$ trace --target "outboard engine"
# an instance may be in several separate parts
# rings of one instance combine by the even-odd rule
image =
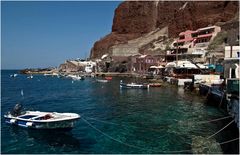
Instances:
[[[14,117],[21,115],[22,105],[19,103],[17,103],[14,107],[11,112],[11,115],[16,116]]]

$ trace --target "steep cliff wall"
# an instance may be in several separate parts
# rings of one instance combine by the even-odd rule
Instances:
[[[168,37],[176,37],[179,33],[188,29],[194,30],[204,26],[213,25],[219,22],[225,22],[231,20],[235,16],[238,11],[239,5],[239,1],[197,1],[154,1],[126,1],[121,3],[115,11],[112,28],[112,33],[111,33],[95,43],[93,49],[92,47],[90,58],[96,58],[101,57],[104,53],[109,53],[112,46],[120,44],[126,44],[130,40],[138,38],[145,35],[150,32],[158,28],[161,29],[168,26]]]

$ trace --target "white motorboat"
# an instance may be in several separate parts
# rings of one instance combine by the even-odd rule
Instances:
[[[18,76],[18,74],[13,74],[11,75],[10,76],[10,77],[14,77],[14,78]]]
[[[48,73],[44,73],[44,76],[52,76],[52,74]]]
[[[72,79],[75,80],[84,80],[84,77],[82,76],[73,76]]]
[[[26,78],[30,79],[33,79],[33,76],[31,75]]]
[[[120,84],[120,88],[131,88],[135,89],[133,88],[138,89],[149,89],[149,84],[142,84],[132,83],[134,82],[130,83],[123,83],[121,79]]]
[[[75,75],[68,75],[67,77],[73,78],[71,79],[73,80],[84,80],[84,77],[83,76]]]
[[[108,82],[108,80],[102,79],[96,79],[97,82],[106,83]]]
[[[5,121],[7,123],[13,125],[15,125],[27,128],[38,129],[71,129],[73,128],[76,121],[81,116],[75,113],[65,113],[49,112],[31,111],[27,111],[23,113],[18,110],[21,108],[17,107],[20,105],[16,105],[13,110],[14,111],[7,113],[9,114],[4,115]]]
[[[51,77],[55,76],[59,76],[59,74],[54,72],[52,73],[45,73],[42,75],[47,76],[53,76]]]

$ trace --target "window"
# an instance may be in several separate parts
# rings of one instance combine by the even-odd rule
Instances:
[[[184,39],[186,37],[184,36],[180,36],[179,39]]]
[[[236,70],[232,68],[231,71],[231,78],[236,78],[235,71]]]

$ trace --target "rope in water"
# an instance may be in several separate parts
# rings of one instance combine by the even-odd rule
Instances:
[[[147,151],[145,150],[149,151],[149,150],[136,146],[129,144],[123,142],[118,140],[107,134],[103,132],[94,126],[86,120],[82,118],[84,122],[88,124],[91,127],[102,134],[110,139],[127,146],[130,147],[137,149],[143,150]],[[180,150],[178,151],[161,151],[163,153],[177,153],[186,152],[190,152],[193,150]],[[233,120],[221,129],[212,135],[207,138],[208,139],[214,136],[223,130],[233,122],[235,120]],[[232,116],[226,116],[228,117],[223,117],[221,118],[208,121],[199,122],[201,123],[205,123],[221,120],[226,119]],[[117,125],[121,125],[121,124],[114,123],[105,121],[98,120],[93,118],[88,117],[86,118],[97,120],[95,121],[103,122],[109,124]],[[235,141],[239,139],[239,137],[237,138],[223,142],[219,143],[220,145],[229,143]],[[159,152],[160,151],[155,151],[155,152]],[[125,126],[127,125],[122,125],[124,126]]]
[[[116,125],[125,126],[127,125],[119,124],[107,121],[99,120],[95,118],[84,116],[85,118],[99,122],[107,124]]]
[[[228,116],[220,118],[207,121],[202,121],[198,122],[198,124],[202,124],[206,123],[213,122],[225,119],[230,118],[232,116]]]
[[[83,118],[81,119],[91,127],[106,137],[112,140],[122,144],[129,147],[145,151],[149,151],[150,150],[146,149],[140,147],[125,143],[117,139],[116,139],[113,137],[105,133],[94,126],[89,122]],[[178,151],[153,151],[156,152],[171,153],[186,152],[190,152],[193,150],[180,150]]]
[[[232,123],[235,121],[233,120],[221,129],[207,138],[208,139],[214,136],[220,132]]]
[[[224,93],[221,98],[221,100],[218,107],[221,107],[223,101],[224,95]]]
[[[84,116],[85,118],[99,122],[107,124],[116,125],[122,126],[129,127],[129,126],[121,124],[119,124],[108,121],[99,120],[95,118]],[[201,121],[195,123],[199,124],[203,124],[205,123],[216,122],[217,121],[226,119],[232,117],[230,116],[227,116],[223,117],[211,120],[205,121]],[[174,121],[178,121],[176,119],[172,119]],[[151,129],[153,129],[152,127]]]
[[[108,124],[119,126],[121,126],[129,128],[130,127],[137,128],[141,131],[142,131],[146,132],[143,130],[140,129],[144,129],[156,132],[162,132],[162,128],[152,128],[142,127],[138,127],[132,126],[133,124],[126,125],[122,124],[119,124],[107,121],[99,120],[95,118],[85,116],[85,118],[87,118],[89,120],[93,120],[97,122]],[[178,121],[174,119],[173,119],[171,120]]]
[[[211,90],[210,91],[211,87],[209,87],[208,92],[205,98],[207,99],[209,94],[210,94]]]
[[[228,143],[235,141],[239,139],[239,137],[237,138],[223,142],[219,143],[220,145]]]

